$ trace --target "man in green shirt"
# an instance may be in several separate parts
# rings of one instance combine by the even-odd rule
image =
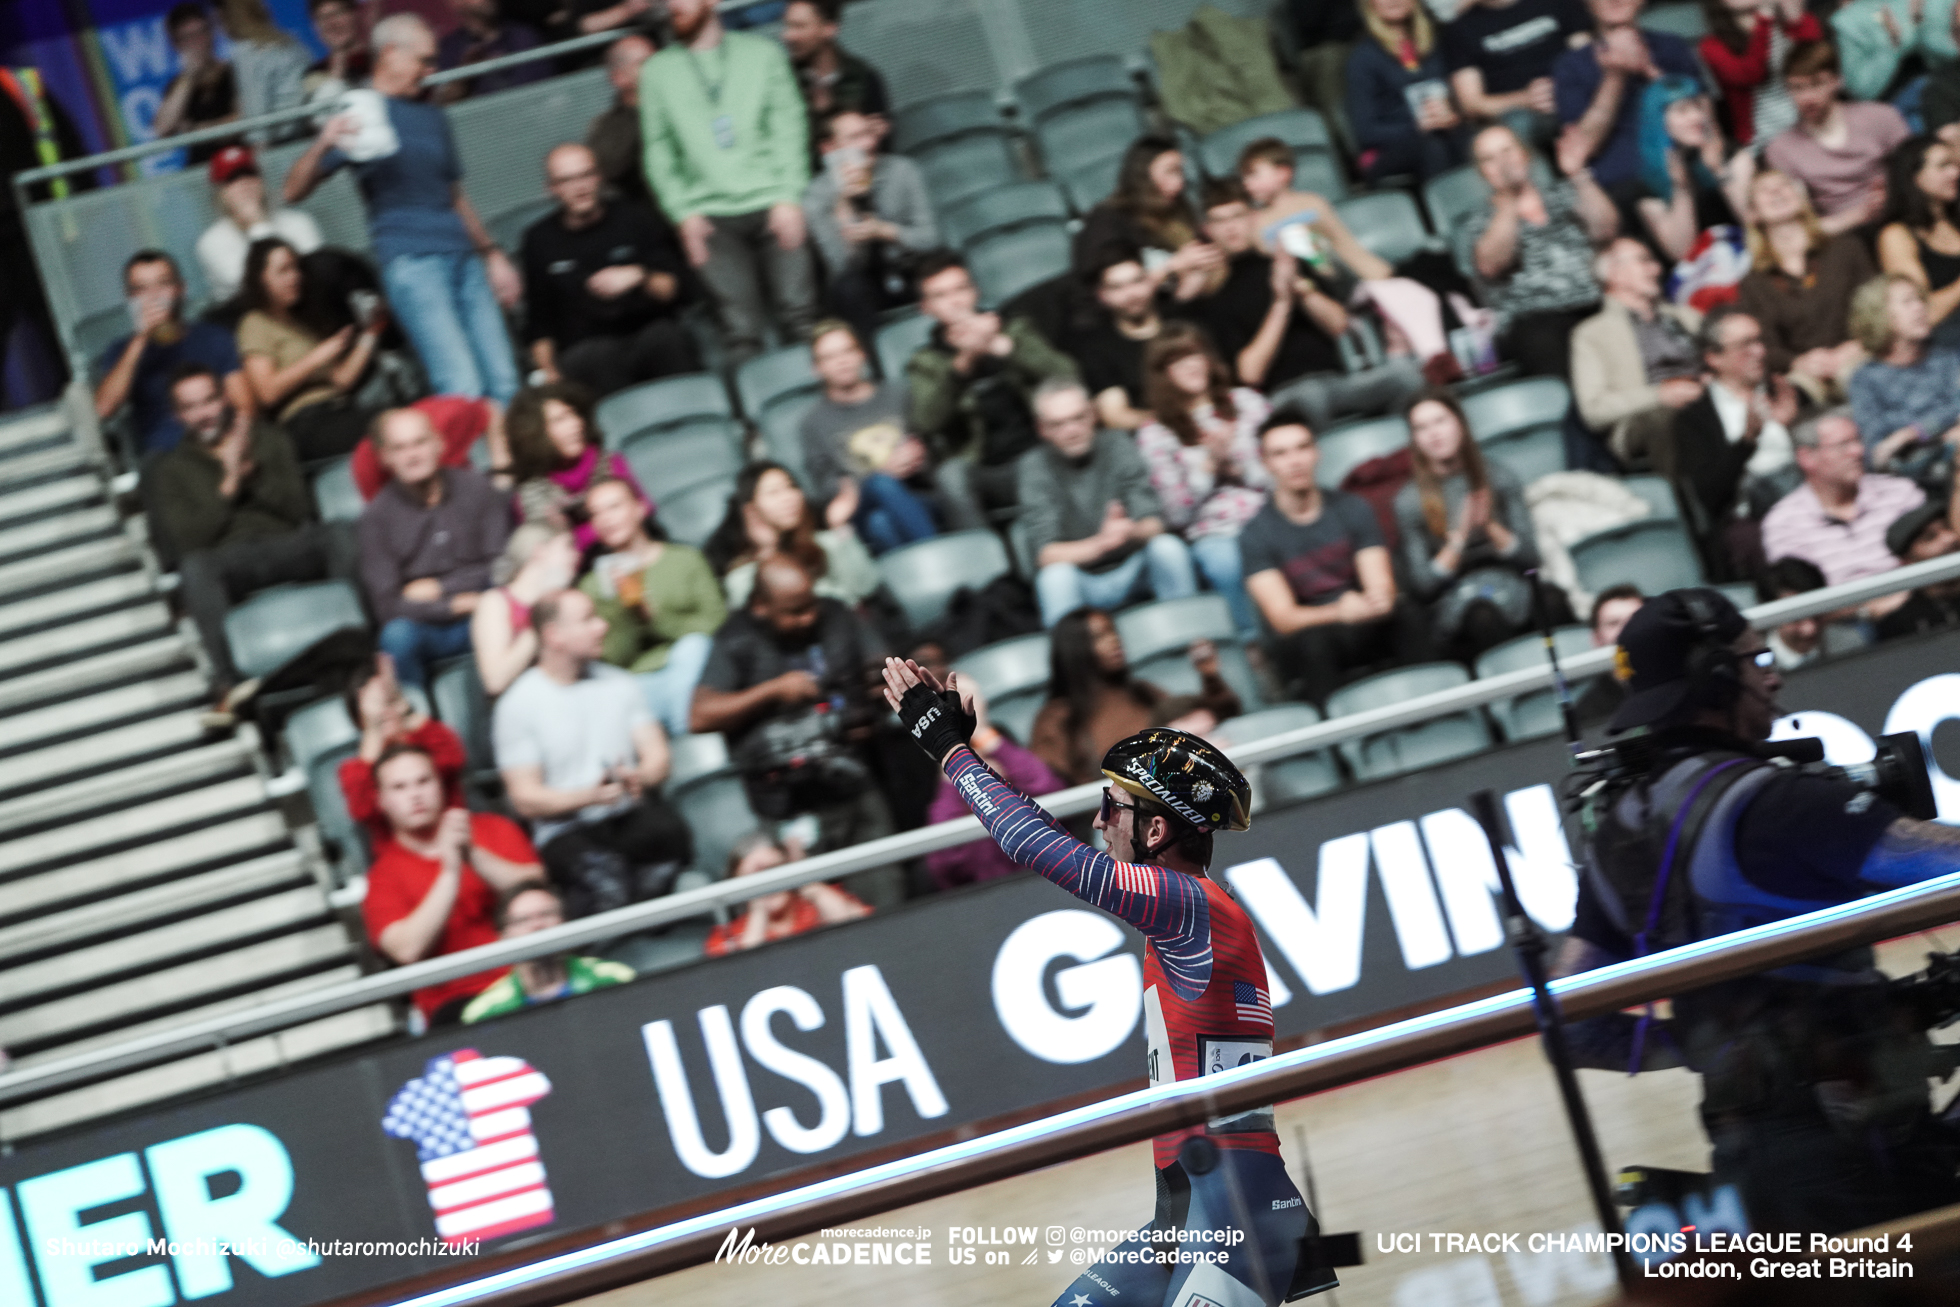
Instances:
[[[610,960],[572,955],[557,955],[521,962],[479,994],[464,1008],[461,1019],[466,1026],[530,1006],[633,980],[637,975],[631,967]],[[565,920],[560,892],[543,880],[527,880],[511,887],[501,896],[497,916],[502,939],[509,940],[563,924]]]
[[[639,100],[647,180],[676,225],[686,254],[716,299],[728,353],[737,366],[761,351],[770,311],[762,288],[768,284],[777,323],[793,339],[806,339],[816,313],[816,279],[800,201],[809,180],[809,130],[801,90],[781,45],[762,36],[725,32],[712,0],[670,0],[668,11],[676,42],[647,60],[640,72]]]

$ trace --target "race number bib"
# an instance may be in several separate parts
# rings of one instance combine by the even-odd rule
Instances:
[[[1272,1040],[1226,1037],[1198,1036],[1200,1075],[1212,1075],[1268,1059],[1272,1056]],[[1268,1105],[1232,1116],[1211,1118],[1205,1123],[1211,1133],[1239,1133],[1274,1130],[1273,1111]]]

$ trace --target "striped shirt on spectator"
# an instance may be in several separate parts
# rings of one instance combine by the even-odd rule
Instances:
[[[1816,565],[1832,586],[1893,569],[1900,564],[1885,543],[1885,533],[1894,520],[1924,502],[1924,492],[1908,478],[1868,473],[1861,480],[1851,517],[1841,518],[1827,513],[1811,485],[1805,484],[1777,502],[1763,520],[1762,537],[1765,556],[1772,561],[1785,557],[1799,557]]]

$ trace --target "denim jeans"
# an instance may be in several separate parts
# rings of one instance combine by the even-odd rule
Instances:
[[[1259,632],[1258,620],[1243,584],[1242,573],[1243,567],[1239,539],[1234,535],[1206,535],[1190,542],[1190,549],[1198,568],[1212,589],[1226,600],[1236,629],[1255,637]]]
[[[650,710],[672,737],[688,734],[693,693],[704,669],[713,643],[712,636],[699,632],[692,632],[676,638],[670,651],[666,665],[655,671],[639,673],[637,679]]]
[[[396,256],[382,266],[382,281],[391,312],[410,338],[434,393],[492,399],[506,405],[519,388],[519,379],[503,313],[491,289],[482,259],[474,253],[454,253]]]
[[[470,619],[465,618],[445,623],[425,623],[406,618],[395,618],[384,624],[378,638],[378,647],[392,657],[399,684],[427,688],[429,666],[437,661],[469,654],[472,650]]]
[[[881,554],[906,544],[938,535],[938,525],[929,506],[906,484],[887,474],[873,473],[864,477],[859,485],[860,502],[853,522],[873,555]]]
[[[1037,597],[1044,627],[1048,627],[1073,610],[1087,606],[1115,609],[1141,592],[1159,600],[1195,595],[1197,588],[1191,553],[1184,541],[1168,532],[1151,537],[1144,546],[1108,572],[1090,573],[1072,564],[1053,564],[1040,568],[1036,580]]]

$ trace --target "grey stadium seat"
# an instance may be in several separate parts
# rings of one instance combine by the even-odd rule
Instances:
[[[736,387],[744,415],[752,422],[759,421],[770,406],[803,394],[813,393],[820,385],[813,368],[808,347],[798,344],[766,352],[741,365],[736,374]]]
[[[735,488],[735,477],[730,476],[698,483],[656,501],[656,518],[671,539],[697,547],[702,546],[726,516],[729,499]]]
[[[1050,647],[1048,635],[1044,632],[993,643],[954,661],[952,668],[961,678],[972,678],[986,698],[992,723],[1024,744],[1029,742],[1034,718],[1046,697],[1050,674]]]
[[[758,425],[767,457],[784,465],[807,492],[814,492],[807,469],[801,431],[802,420],[818,401],[819,395],[812,394],[795,397],[772,406]]]
[[[1350,471],[1363,463],[1406,447],[1410,438],[1406,421],[1398,416],[1356,421],[1318,434],[1320,457],[1317,479],[1321,486],[1337,487]]]
[[[1755,587],[1747,582],[1718,584],[1713,587],[1730,600],[1740,611],[1745,611],[1761,602]]]
[[[430,690],[436,716],[458,734],[464,744],[468,770],[472,775],[485,775],[497,771],[491,734],[493,708],[483,690],[474,656],[466,656],[439,663],[433,671]]]
[[[1261,115],[1215,130],[1203,138],[1200,146],[1202,167],[1207,174],[1220,178],[1236,176],[1239,155],[1248,144],[1263,138],[1274,137],[1299,150],[1334,151],[1335,145],[1324,118],[1315,109],[1297,108]]]
[[[1416,203],[1405,191],[1384,190],[1339,201],[1335,207],[1343,222],[1364,247],[1392,264],[1398,264],[1430,247],[1434,239],[1426,227]]]
[[[978,134],[1005,137],[1009,130],[993,91],[973,91],[946,95],[907,106],[893,114],[893,148],[911,155],[945,141]]]
[[[1130,667],[1133,676],[1151,682],[1172,695],[1196,695],[1202,690],[1202,681],[1183,648],[1160,653],[1150,658],[1131,660]],[[1242,710],[1255,711],[1264,707],[1265,703],[1242,644],[1235,638],[1217,640],[1220,676],[1238,696]]]
[[[1118,180],[1127,144],[1099,156],[1077,161],[1067,169],[1050,168],[1050,173],[1064,190],[1074,211],[1082,215],[1113,193]]]
[[[1345,171],[1338,155],[1330,150],[1308,149],[1295,152],[1295,188],[1316,194],[1328,200],[1337,202],[1347,197],[1349,192]]]
[[[698,777],[727,769],[731,764],[725,737],[717,732],[688,734],[670,738],[670,769],[667,785],[677,786]]]
[[[671,785],[667,797],[693,832],[695,848],[692,866],[717,881],[726,877],[729,853],[742,836],[763,826],[749,805],[740,775],[732,769],[720,769]]]
[[[1704,579],[1699,557],[1679,520],[1640,519],[1587,537],[1573,544],[1569,550],[1582,588],[1592,594],[1616,583],[1638,584],[1646,594],[1655,594],[1679,587],[1702,585]]]
[[[365,836],[348,813],[338,778],[339,765],[358,751],[359,732],[339,697],[317,701],[294,712],[288,719],[282,733],[288,760],[306,776],[308,795],[320,833],[336,852],[336,876],[342,883],[365,870],[368,858]]]
[[[1344,783],[1333,755],[1325,750],[1319,750],[1247,766],[1245,770],[1252,785],[1255,810],[1324,794]],[[1308,704],[1287,704],[1231,718],[1220,724],[1214,738],[1229,749],[1319,724],[1323,719],[1318,710]]]
[[[1561,733],[1563,725],[1554,688],[1545,688],[1491,703],[1488,707],[1507,740],[1513,741]],[[1477,677],[1482,678],[1547,665],[1541,635],[1531,634],[1512,639],[1487,650],[1476,662]],[[1583,624],[1557,627],[1552,635],[1562,665],[1570,658],[1591,650],[1591,629]],[[1586,681],[1569,685],[1575,701],[1585,690]]]
[[[733,410],[721,379],[711,374],[702,373],[668,377],[636,385],[604,398],[596,407],[595,416],[608,448],[619,449],[631,438],[643,432],[679,425],[701,418],[732,418]]]
[[[673,495],[706,481],[732,478],[744,464],[741,428],[730,419],[702,419],[684,426],[662,430],[629,441],[622,453],[643,489],[658,503]]]
[[[1147,131],[1147,123],[1136,100],[1108,99],[1065,108],[1039,123],[1035,133],[1044,167],[1050,176],[1067,176],[1091,161],[1106,160],[1119,154]]]
[[[1675,35],[1693,44],[1709,33],[1708,23],[1702,6],[1693,2],[1650,6],[1637,18],[1638,26],[1644,30]]]
[[[1017,183],[984,191],[945,208],[941,216],[940,229],[944,244],[957,249],[978,237],[1045,219],[1066,221],[1070,215],[1067,200],[1059,187],[1047,180]]]
[[[351,457],[342,457],[321,470],[313,480],[311,491],[320,519],[324,522],[357,522],[366,506],[351,471]]]
[[[912,355],[926,344],[938,322],[921,312],[886,324],[879,328],[876,339],[876,350],[880,366],[886,378],[895,381],[904,377],[906,367]]]
[[[1471,755],[1491,746],[1491,732],[1482,714],[1474,709],[1348,741],[1337,747],[1357,778],[1365,780],[1388,776]],[[1328,717],[1332,718],[1386,706],[1468,683],[1470,675],[1456,663],[1428,663],[1386,671],[1345,686],[1328,696]]]
[[[965,249],[964,256],[984,306],[998,306],[1021,292],[1066,272],[1071,265],[1071,241],[1065,224],[1058,221],[1043,221],[985,237]]]
[[[483,220],[486,231],[499,248],[513,255],[520,251],[524,234],[537,221],[559,208],[558,201],[549,197],[541,197],[505,210]]]
[[[969,135],[939,143],[913,156],[924,175],[928,191],[936,205],[943,209],[990,188],[1009,185],[1025,179],[1012,142],[1004,135]]]
[[[257,593],[233,608],[226,616],[225,631],[233,662],[242,677],[256,677],[271,672],[333,632],[344,629],[365,630],[368,625],[356,588],[345,579],[277,586]]]
[[[919,631],[943,616],[949,599],[961,586],[978,589],[1011,570],[1007,552],[998,535],[985,529],[945,534],[891,550],[876,559],[880,574],[914,629]]]
[[[1108,55],[1097,55],[1065,61],[1041,68],[1019,80],[1014,87],[1014,93],[1027,121],[1037,125],[1063,111],[1086,104],[1110,100],[1127,100],[1134,104],[1140,101],[1139,88],[1120,57]]]
[[[1506,464],[1526,485],[1548,473],[1566,470],[1562,424],[1572,401],[1565,381],[1554,377],[1533,377],[1495,386],[1463,397],[1464,411],[1472,432],[1486,456]]]
[[[1670,520],[1680,518],[1679,505],[1672,487],[1666,478],[1656,475],[1636,475],[1622,478],[1621,484],[1648,503],[1651,519]]]
[[[1133,664],[1169,651],[1181,654],[1196,640],[1233,641],[1239,639],[1227,603],[1220,595],[1207,593],[1184,598],[1156,601],[1131,607],[1115,615],[1115,626],[1124,643],[1126,654]]]

